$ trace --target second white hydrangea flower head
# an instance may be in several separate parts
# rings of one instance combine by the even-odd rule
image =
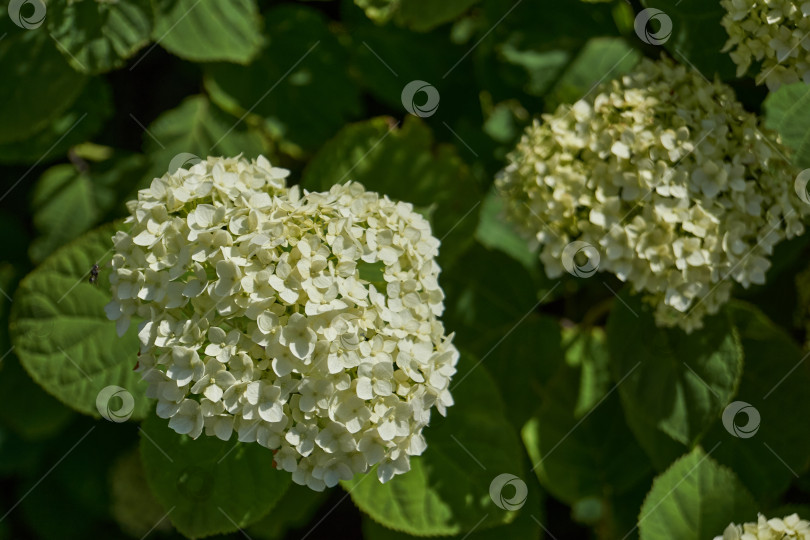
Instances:
[[[448,389],[459,355],[440,321],[444,296],[438,282],[438,241],[432,236],[429,223],[409,205],[368,191],[356,183],[335,186],[327,193],[303,193],[284,184],[288,171],[272,167],[266,159],[211,158],[155,180],[129,204],[131,231],[116,234],[111,280],[114,300],[107,306],[108,315],[123,334],[132,316],[142,317],[139,371],[149,383],[148,396],[157,399],[157,412],[175,431],[195,438],[204,432],[227,441],[235,431],[240,441],[255,442],[274,450],[277,466],[292,473],[295,482],[320,490],[376,466],[381,482],[409,470],[409,456],[420,455],[427,445],[422,434],[434,406],[442,415],[453,402]]]
[[[720,0],[727,13],[721,21],[729,36],[723,51],[730,51],[731,58],[737,66],[737,77],[744,75],[754,62],[761,63],[760,70],[756,77],[757,84],[766,84],[770,90],[776,90],[782,85],[803,81],[810,84],[810,2],[802,0]]]
[[[792,190],[795,171],[781,156],[777,141],[766,140],[755,115],[745,111],[726,84],[706,82],[700,75],[666,58],[660,61],[643,60],[633,73],[602,85],[591,98],[562,106],[528,128],[496,182],[506,201],[507,212],[521,230],[541,242],[540,258],[549,277],[561,276],[565,263],[562,259],[566,246],[575,241],[592,246],[600,253],[598,270],[610,272],[644,293],[655,306],[658,325],[679,326],[688,331],[701,327],[704,315],[716,312],[729,298],[733,280],[745,286],[764,283],[773,248],[781,239],[803,233],[802,215],[808,211]]]
[[[716,536],[713,540],[810,540],[810,522],[802,519],[795,513],[783,518],[776,518],[768,519],[760,514],[756,523],[752,522],[739,525],[732,523],[725,530],[722,536]]]

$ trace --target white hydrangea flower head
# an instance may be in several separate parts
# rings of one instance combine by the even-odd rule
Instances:
[[[810,522],[800,519],[798,515],[794,513],[781,519],[777,518],[768,519],[761,514],[758,515],[758,521],[740,525],[732,523],[725,530],[722,536],[716,536],[713,540],[810,540]]]
[[[744,75],[755,61],[760,65],[756,80],[757,84],[766,84],[771,91],[776,90],[782,85],[803,81],[810,84],[810,2],[802,0],[720,0],[727,13],[721,21],[729,36],[723,51],[730,52],[730,57],[737,66],[737,77]]]
[[[707,82],[698,74],[666,58],[658,61],[643,60],[633,72],[601,86],[592,97],[561,107],[528,128],[496,182],[505,201],[506,212],[519,229],[540,242],[540,258],[549,277],[556,278],[564,272],[563,253],[567,245],[577,240],[599,251],[598,271],[612,273],[641,292],[656,306],[656,322],[661,326],[679,326],[688,331],[701,327],[704,315],[717,312],[730,296],[733,281],[746,286],[764,283],[773,248],[782,239],[803,233],[802,217],[808,210],[792,189],[795,170],[782,157],[777,140],[768,140],[756,117],[743,109],[728,85]]]
[[[129,204],[131,231],[115,234],[111,279],[113,300],[105,309],[122,335],[133,316],[141,318],[139,371],[149,384],[147,396],[157,399],[157,412],[176,432],[196,438],[203,432],[227,441],[235,431],[239,441],[256,442],[274,451],[276,466],[292,473],[293,481],[319,491],[376,466],[381,482],[409,470],[409,456],[420,455],[426,446],[422,432],[434,407],[442,414],[453,402],[448,386],[460,356],[440,321],[444,296],[438,282],[438,240],[432,236],[429,222],[405,202],[395,202],[352,182],[318,194],[285,187],[288,171],[274,167],[265,159],[211,158],[156,179]]]

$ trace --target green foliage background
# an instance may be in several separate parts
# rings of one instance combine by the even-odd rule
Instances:
[[[722,9],[715,0],[658,0],[587,3],[576,0],[385,0],[271,1],[265,0],[51,0],[41,27],[23,30],[0,9],[0,399],[0,539],[161,538],[199,537],[404,539],[416,536],[467,538],[709,539],[728,524],[797,511],[810,518],[810,367],[805,361],[806,299],[793,279],[807,267],[808,235],[778,246],[767,285],[744,291],[699,334],[657,329],[647,308],[610,275],[548,281],[531,246],[503,221],[493,179],[524,127],[540,114],[590,94],[598,83],[626,72],[643,56],[668,55],[734,87],[741,101],[781,134],[799,168],[810,165],[810,86],[792,84],[768,96],[748,78],[738,79],[723,47]],[[102,311],[109,298],[105,266],[124,203],[181,155],[262,155],[293,172],[293,179],[312,191],[351,179],[425,210],[441,243],[442,284],[447,294],[445,321],[463,355],[452,389],[457,404],[425,430],[429,449],[412,463],[413,471],[381,486],[372,473],[320,494],[293,484],[272,466],[272,453],[256,445],[179,437],[154,416],[134,368],[138,346],[134,327],[120,340]],[[632,31],[636,11],[656,6],[672,17],[674,33],[664,47],[646,46]],[[95,396],[109,384],[124,387],[135,397],[134,415],[125,424],[99,420]],[[412,80],[426,81],[440,92],[440,108],[427,118],[407,114],[401,91]],[[762,417],[754,437],[736,438],[722,425],[722,413],[734,400],[752,404]],[[528,485],[523,507],[506,511],[490,497],[490,482],[506,472]],[[87,283],[93,264],[101,266],[98,285]]]

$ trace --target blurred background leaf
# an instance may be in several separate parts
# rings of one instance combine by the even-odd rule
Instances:
[[[151,0],[118,0],[114,2],[103,2],[88,0],[53,3],[47,17],[49,30],[52,38],[71,66],[78,71],[91,74],[106,72],[122,66],[124,61],[132,56],[149,42],[152,18]]]
[[[183,59],[196,62],[228,61],[245,64],[249,62],[258,52],[263,42],[262,31],[262,20],[255,0],[233,0],[227,3],[223,3],[216,0],[152,0],[155,15],[155,20],[152,31],[152,39],[173,54]]]

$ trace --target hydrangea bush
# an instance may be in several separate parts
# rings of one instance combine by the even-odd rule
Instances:
[[[256,540],[387,539],[784,540],[808,537],[810,482],[810,255],[810,104],[808,3],[796,0],[345,0],[335,1],[205,0],[11,0],[0,6],[0,220],[4,232],[0,263],[0,540],[247,538]]]
[[[284,185],[289,171],[273,167],[262,155],[256,160],[212,158],[156,179],[129,204],[131,230],[115,234],[111,281],[114,297],[106,309],[122,336],[134,315],[144,319],[138,333],[141,344],[138,371],[149,384],[147,395],[157,400],[157,412],[178,433],[196,438],[201,434],[259,444],[275,451],[276,466],[292,473],[294,481],[320,491],[377,465],[377,476],[384,482],[409,470],[409,457],[424,452],[426,445],[422,432],[435,406],[442,415],[453,402],[448,389],[459,355],[440,320],[444,296],[438,282],[438,241],[432,236],[430,225],[410,204],[392,201],[351,182],[333,187],[328,193],[304,192]]]

